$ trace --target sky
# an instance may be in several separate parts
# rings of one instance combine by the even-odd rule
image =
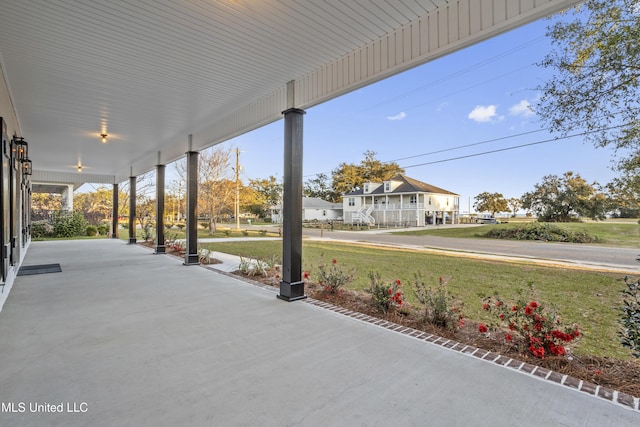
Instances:
[[[305,182],[321,172],[329,175],[341,162],[360,164],[366,150],[373,150],[380,161],[394,161],[404,168],[407,176],[460,194],[461,212],[473,211],[474,197],[484,191],[502,193],[506,198],[522,196],[549,174],[560,175],[570,170],[590,181],[605,184],[617,175],[610,169],[613,151],[595,147],[579,138],[555,140],[530,108],[540,95],[537,90],[552,72],[536,65],[552,47],[545,34],[549,21],[543,19],[387,79],[307,110],[304,119],[303,151],[304,155],[303,174]],[[228,141],[225,145],[240,148],[241,179],[245,183],[252,178],[283,177],[283,150],[284,124],[281,120]],[[508,148],[546,140],[552,141],[512,149]],[[503,149],[507,150],[477,156],[473,154]]]

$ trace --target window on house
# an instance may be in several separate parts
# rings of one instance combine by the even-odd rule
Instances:
[[[412,195],[411,197],[410,195],[410,204],[416,204],[417,202],[417,197],[416,195]]]
[[[428,204],[431,205],[432,204],[432,200],[430,196],[429,199]]]
[[[369,185],[370,184],[366,183],[364,185],[364,193],[368,193],[369,191]]]
[[[348,206],[355,206],[355,198],[349,198],[348,201]]]
[[[387,192],[391,191],[390,184],[390,182],[385,182],[384,185],[384,191]]]

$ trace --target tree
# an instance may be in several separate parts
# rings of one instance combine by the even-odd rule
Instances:
[[[635,218],[640,217],[640,170],[634,171],[624,171],[620,177],[614,178],[611,182],[606,185],[607,191],[611,202],[611,206],[616,212],[619,217]]]
[[[612,146],[628,155],[618,167],[622,169],[637,168],[640,160],[640,46],[640,6],[637,0],[588,0],[576,7],[569,20],[565,18],[549,27],[548,33],[555,48],[540,65],[554,70],[554,75],[540,88],[542,95],[536,109],[542,120],[563,135],[585,132],[584,138],[598,147]]]
[[[396,175],[405,173],[403,169],[395,162],[384,163],[375,158],[376,152],[368,150],[363,153],[365,157],[359,165],[342,163],[337,168],[332,171],[332,185],[334,193],[339,197],[341,195],[362,187],[365,182],[381,182],[389,179]]]
[[[522,205],[522,203],[521,199],[517,198],[509,198],[508,200],[507,198],[507,203],[510,208],[513,215],[511,216],[515,218],[518,210]]]
[[[60,194],[48,193],[32,193],[31,198],[31,207],[33,211],[58,211],[62,209],[62,198]],[[74,200],[74,206],[75,204],[75,198]]]
[[[272,207],[280,204],[283,192],[283,184],[277,181],[277,177],[271,176],[265,179],[249,179],[249,187],[255,191],[255,196],[254,203],[250,209],[253,213],[263,217],[267,216],[268,210]]]
[[[478,212],[489,211],[494,217],[497,212],[508,211],[508,202],[501,193],[495,193],[483,192],[474,197],[474,201],[475,199],[474,207]]]
[[[550,175],[543,177],[542,183],[535,185],[534,191],[526,193],[522,196],[522,204],[524,208],[529,209],[538,215],[539,221],[560,222],[568,222],[572,220],[576,220],[578,216],[585,216],[595,219],[604,219],[606,211],[606,198],[596,182],[589,184],[579,175],[569,171],[562,176]]]
[[[315,176],[316,177],[305,182],[303,191],[303,195],[307,197],[314,197],[333,202],[339,201],[339,195],[334,194],[328,175],[321,173]]]
[[[112,190],[104,186],[100,186],[91,192],[75,194],[73,202],[74,206],[74,210],[82,212],[90,225],[98,225],[104,221],[108,221],[112,212]]]

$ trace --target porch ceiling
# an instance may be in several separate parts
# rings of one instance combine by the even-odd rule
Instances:
[[[187,134],[193,134],[193,150],[205,148],[279,119],[287,107],[306,108],[577,3],[576,0],[352,0],[313,1],[285,0],[147,0],[125,1],[85,0],[3,0],[0,4],[0,63],[19,123],[17,133],[28,141],[35,170],[59,173],[73,172],[80,163],[86,173],[112,177],[119,183],[133,171],[136,175],[151,169],[159,160],[165,164],[182,156],[187,149]],[[288,100],[286,87],[293,80],[296,94]],[[108,142],[102,145],[99,134],[108,133]]]

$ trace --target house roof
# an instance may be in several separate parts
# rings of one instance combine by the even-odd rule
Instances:
[[[391,191],[387,192],[383,191],[385,186],[381,185],[372,192],[367,193],[367,195],[401,194],[402,193],[428,193],[458,196],[460,195],[443,189],[403,175],[397,175],[388,180],[401,183]],[[364,195],[364,189],[361,188],[345,194],[344,196]]]

